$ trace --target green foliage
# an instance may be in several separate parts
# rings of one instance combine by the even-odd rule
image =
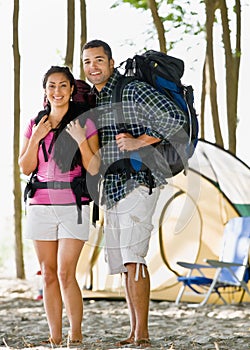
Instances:
[[[113,8],[117,7],[123,3],[127,3],[136,8],[136,9],[140,9],[147,10],[148,8],[147,4],[147,0],[119,0],[117,1],[110,7]]]
[[[201,10],[199,12],[200,14],[203,9],[205,14],[204,0],[197,0],[193,1],[187,0],[156,0],[159,15],[163,24],[164,24],[165,32],[168,33],[172,32],[174,27],[179,32],[178,43],[181,36],[188,35],[198,35],[205,31],[205,24],[201,20],[197,10],[199,6]],[[147,0],[117,0],[112,6],[112,8],[118,7],[120,5],[126,3],[137,9],[148,10]],[[167,42],[168,50],[174,47],[175,43],[168,38]],[[155,29],[150,29],[150,36],[153,36],[155,32]]]

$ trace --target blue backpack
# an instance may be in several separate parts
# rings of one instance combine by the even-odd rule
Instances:
[[[185,112],[187,122],[181,131],[176,133],[170,140],[164,141],[150,147],[154,146],[157,152],[153,159],[155,167],[159,169],[167,178],[173,177],[182,171],[187,169],[188,165],[188,160],[193,154],[198,141],[198,133],[199,129],[197,115],[194,106],[194,100],[193,89],[191,85],[186,86],[181,83],[181,78],[184,72],[184,63],[182,60],[154,50],[150,50],[141,55],[137,55],[122,62],[118,68],[125,66],[125,73],[115,86],[112,95],[112,102],[117,103],[122,101],[122,93],[125,86],[133,80],[141,80],[151,85],[165,96],[176,104],[181,110]],[[151,152],[145,147],[137,152],[133,152],[131,159],[131,165],[136,170],[140,170],[140,163],[143,158],[147,152],[152,154],[152,147]]]

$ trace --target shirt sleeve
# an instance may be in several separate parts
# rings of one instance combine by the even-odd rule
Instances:
[[[186,117],[183,111],[174,104],[170,99],[163,95],[148,84],[142,83],[140,82],[133,85],[127,90],[128,98],[131,93],[133,101],[137,107],[137,111],[142,114],[141,115],[142,120],[144,121],[145,133],[150,136],[163,139],[168,139],[181,129],[186,122]]]
[[[95,124],[91,119],[87,118],[86,123],[87,130],[86,131],[86,135],[87,139],[97,134],[98,132],[96,128]]]
[[[34,119],[31,119],[26,127],[26,129],[24,131],[24,136],[29,139],[30,139],[30,138],[32,134],[32,129],[35,123]]]

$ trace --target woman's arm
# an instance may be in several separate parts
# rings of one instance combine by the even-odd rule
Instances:
[[[30,138],[24,137],[23,144],[22,148],[20,153],[18,162],[23,174],[28,175],[29,175],[36,169],[38,162],[38,158],[37,154],[38,154],[39,143],[48,133],[51,129],[51,125],[49,121],[45,121],[47,117],[49,116],[45,115],[38,124],[33,126],[32,133]]]
[[[100,166],[101,160],[99,150],[99,144],[98,135],[96,134],[85,140],[79,145],[80,153],[81,151],[83,165],[88,172],[92,175],[96,175],[98,173]]]

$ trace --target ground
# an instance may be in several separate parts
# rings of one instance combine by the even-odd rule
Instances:
[[[160,301],[151,301],[150,306],[149,327],[152,344],[151,349],[188,350],[206,350],[210,349],[221,350],[239,350],[250,349],[250,304],[222,306],[208,305],[198,309],[189,308],[184,305],[178,308],[172,302]],[[48,338],[48,329],[42,301],[36,300],[37,292],[37,287],[33,282],[7,278],[0,278],[0,349],[48,349],[50,345],[42,346],[41,341]],[[117,349],[115,342],[126,337],[129,331],[129,323],[126,305],[124,301],[96,300],[84,300],[84,309],[83,332],[84,340],[79,349],[100,350]],[[67,319],[64,314],[63,330],[66,338],[68,327]],[[61,348],[67,348],[66,339]],[[137,348],[134,345],[123,349]]]

